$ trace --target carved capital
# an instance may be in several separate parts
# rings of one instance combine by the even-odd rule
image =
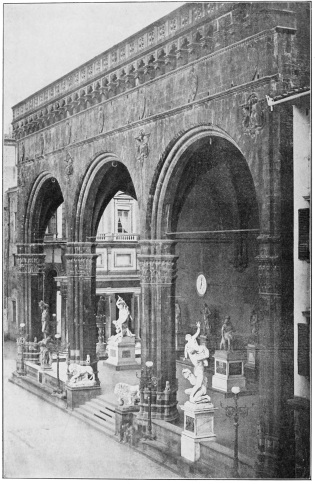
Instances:
[[[68,286],[66,278],[65,280],[60,280],[60,292],[61,296],[63,299],[67,299],[68,295]]]
[[[44,272],[45,254],[32,254],[20,253],[15,256],[15,259],[18,273],[23,274],[21,273],[30,274],[40,274]]]
[[[72,277],[91,277],[95,276],[96,258],[99,257],[95,253],[95,244],[87,243],[74,243],[67,246],[69,252],[65,256],[67,263],[67,274]]]
[[[165,285],[171,284],[176,274],[176,263],[177,257],[170,255],[162,257],[158,256],[152,256],[148,257],[144,256],[140,256],[138,257],[140,269],[140,278],[142,284],[148,284]]]
[[[260,294],[267,294],[280,295],[281,291],[281,269],[278,257],[272,257],[268,258],[258,258],[258,268],[259,290]]]

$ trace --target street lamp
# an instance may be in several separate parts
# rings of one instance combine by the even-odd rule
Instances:
[[[24,351],[25,337],[24,333],[25,323],[21,323],[20,326],[20,337],[18,341],[18,343],[21,349],[21,350],[20,371],[18,372],[22,375],[26,374],[25,373],[24,368]]]
[[[59,365],[60,357],[59,359],[60,347],[60,342],[61,336],[58,332],[56,335],[55,333],[56,345],[57,364],[57,390],[53,392],[58,394],[62,393],[62,391],[60,387],[59,367]]]
[[[152,386],[155,387],[157,386],[157,378],[152,375],[153,361],[146,361],[145,366],[145,373],[142,368],[140,377],[137,375],[138,378],[140,378],[140,389],[148,388],[148,395],[147,399],[148,403],[148,420],[147,433],[144,437],[152,441],[154,438],[152,435],[152,419],[151,415],[152,393]]]
[[[233,394],[234,406],[230,406],[223,407],[222,403],[221,404],[222,407],[225,408],[227,418],[228,417],[234,417],[234,427],[235,431],[234,444],[234,452],[233,473],[233,477],[237,478],[241,477],[239,475],[238,443],[238,437],[239,417],[246,417],[248,414],[248,409],[246,406],[240,407],[238,404],[238,400],[240,391],[240,387],[231,387],[231,391]]]

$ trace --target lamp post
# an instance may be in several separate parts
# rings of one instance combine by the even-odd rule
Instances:
[[[21,349],[20,371],[18,372],[22,375],[26,374],[25,373],[24,368],[24,353],[25,335],[24,333],[25,323],[21,323],[20,326],[20,337],[18,341],[18,342]]]
[[[239,417],[246,417],[248,414],[248,409],[246,406],[240,407],[238,404],[238,400],[240,391],[240,387],[232,387],[231,391],[233,394],[234,406],[230,406],[223,407],[221,402],[221,406],[225,409],[227,417],[234,417],[234,428],[235,432],[234,441],[234,451],[233,472],[233,477],[239,478],[239,470],[238,447],[238,437]]]
[[[151,415],[152,393],[152,386],[156,388],[157,382],[157,378],[152,375],[153,361],[146,361],[145,365],[145,369],[141,369],[141,376],[136,375],[140,380],[140,387],[142,390],[146,388],[148,389],[148,395],[147,399],[148,403],[148,420],[147,433],[144,437],[152,441],[154,438],[152,435],[152,419]]]
[[[53,393],[58,393],[58,394],[62,393],[62,391],[60,387],[59,367],[60,357],[59,359],[60,347],[60,342],[61,336],[58,332],[56,335],[55,333],[56,345],[57,364],[57,390]]]

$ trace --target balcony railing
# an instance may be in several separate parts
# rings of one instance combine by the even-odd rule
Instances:
[[[131,242],[138,241],[140,237],[139,234],[123,234],[117,233],[113,234],[109,233],[104,234],[100,233],[102,234],[97,234],[96,239],[96,241],[122,241]]]

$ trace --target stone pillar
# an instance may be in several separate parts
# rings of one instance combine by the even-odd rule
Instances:
[[[61,340],[64,342],[68,342],[67,319],[67,297],[68,291],[67,278],[60,280],[60,284],[61,306]]]
[[[142,366],[149,360],[153,361],[152,373],[158,379],[156,388],[152,392],[152,418],[157,418],[169,421],[175,420],[178,416],[176,396],[177,388],[176,369],[175,334],[174,315],[175,287],[174,283],[177,257],[174,253],[174,241],[164,240],[153,240],[151,241],[143,241],[141,245],[141,253],[138,257],[140,269],[142,322],[141,345]],[[145,392],[142,390],[139,418],[147,418],[147,405],[145,401]]]
[[[136,342],[141,340],[140,331],[140,296],[139,294],[135,294],[134,299],[135,297],[134,309],[135,329],[135,334]]]
[[[89,354],[91,363],[96,362],[96,352],[97,330],[95,316],[96,261],[95,244],[93,243],[74,242],[67,244],[67,252],[66,256],[67,262],[68,288],[68,296],[67,301],[68,313],[67,317],[68,325],[71,361],[74,361],[82,365]]]
[[[112,294],[106,294],[105,296],[107,300],[108,313],[106,315],[105,337],[105,342],[107,342],[111,335],[111,325],[113,317],[112,313],[111,298],[115,296]]]
[[[21,277],[21,303],[19,305],[23,312],[19,317],[20,323],[25,323],[25,332],[31,340],[35,337],[41,338],[41,319],[40,310],[38,305],[43,297],[42,289],[43,283],[43,274],[45,258],[45,254],[43,252],[43,244],[18,244],[17,247],[16,264],[18,273]]]
[[[283,468],[285,457],[284,447],[287,447],[287,455],[290,455],[290,419],[287,401],[293,381],[290,382],[290,369],[292,356],[288,355],[290,351],[290,328],[286,326],[282,312],[282,287],[280,249],[280,237],[276,236],[262,235],[258,238],[260,245],[259,256],[257,256],[259,284],[259,318],[258,345],[259,379],[259,402],[258,449],[257,472],[259,477],[279,477],[286,472]]]

